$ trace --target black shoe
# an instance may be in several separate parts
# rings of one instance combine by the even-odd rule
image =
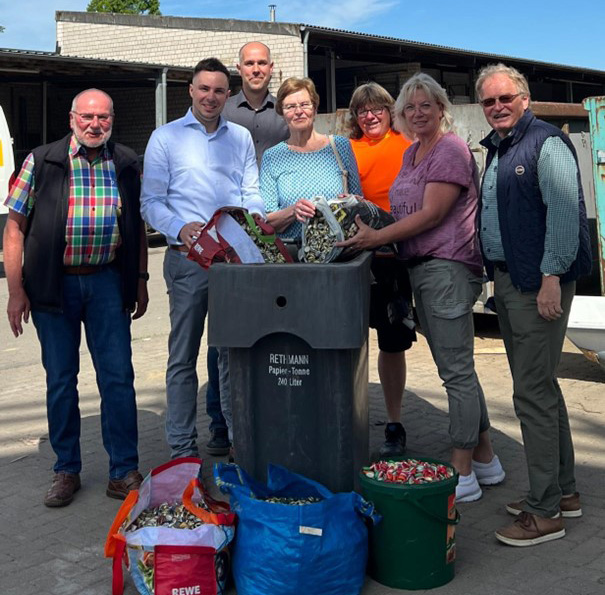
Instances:
[[[212,437],[206,445],[206,450],[208,454],[222,456],[229,454],[231,445],[228,437],[228,433],[227,429],[220,428],[213,431]]]
[[[396,422],[394,423],[388,423],[385,429],[385,442],[379,451],[380,457],[387,457],[400,456],[404,454],[406,443],[406,433],[404,428],[401,423]]]

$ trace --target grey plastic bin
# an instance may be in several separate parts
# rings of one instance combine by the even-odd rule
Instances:
[[[232,399],[234,442],[237,462],[251,475],[261,481],[266,481],[267,462],[275,463],[322,483],[334,491],[348,491],[354,488],[360,468],[368,462],[368,326],[371,253],[364,253],[350,262],[331,264],[249,265],[215,264],[209,270],[209,317],[208,340],[210,345],[229,347],[229,363]]]

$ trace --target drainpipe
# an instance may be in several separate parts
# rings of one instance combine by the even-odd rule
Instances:
[[[167,68],[164,68],[156,79],[155,101],[156,123],[156,128],[157,128],[163,125],[167,122]]]
[[[308,45],[309,31],[303,25],[300,30],[303,34],[303,76],[308,78]]]

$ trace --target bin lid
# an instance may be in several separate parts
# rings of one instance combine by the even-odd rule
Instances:
[[[301,338],[314,349],[352,349],[361,347],[367,339],[368,332],[371,253],[365,252],[349,262],[322,264],[213,264],[209,270],[208,338],[209,345],[238,348],[251,348],[260,338],[275,333],[289,333]]]

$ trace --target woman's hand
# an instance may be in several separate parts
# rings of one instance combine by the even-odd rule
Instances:
[[[350,248],[357,251],[368,250],[378,247],[384,243],[380,238],[379,230],[374,229],[364,223],[358,214],[355,218],[355,222],[359,229],[356,235],[349,239],[341,242],[338,242],[334,245],[345,248]]]
[[[306,199],[300,199],[295,203],[294,208],[294,214],[297,221],[304,223],[307,219],[312,218],[315,214],[315,205],[310,201]]]

